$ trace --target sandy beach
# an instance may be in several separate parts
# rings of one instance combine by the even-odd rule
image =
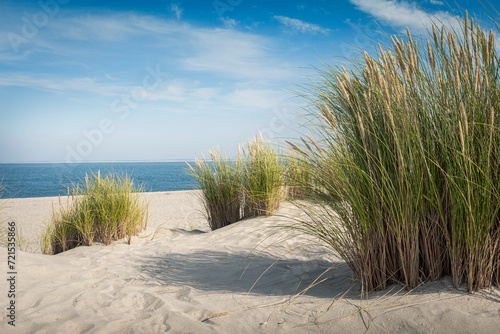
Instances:
[[[202,214],[202,207],[194,191],[144,193],[150,202],[148,229],[138,237],[134,237],[130,245],[123,240],[104,246],[81,247],[53,256],[37,253],[35,244],[17,254],[16,319],[15,328],[9,325],[6,311],[8,283],[4,278],[0,287],[2,315],[1,333],[243,333],[496,333],[500,327],[500,290],[486,289],[470,295],[463,289],[454,289],[449,278],[424,284],[409,293],[396,284],[385,290],[362,296],[361,286],[354,278],[346,263],[326,249],[290,231],[277,228],[301,213],[293,206],[286,203],[275,216],[247,219],[212,232]],[[11,199],[5,203],[4,219],[15,222],[25,239],[34,239],[43,229],[50,216],[52,205],[58,205],[58,197]],[[6,249],[0,248],[3,271],[7,276]],[[316,286],[303,290],[311,284],[317,282]]]

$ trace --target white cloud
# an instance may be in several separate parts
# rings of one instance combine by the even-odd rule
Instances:
[[[137,86],[141,87],[144,77],[149,74],[145,67],[160,68],[164,81],[157,89],[147,91],[139,105],[145,110],[149,108],[178,110],[185,113],[201,111],[213,113],[257,112],[268,111],[285,99],[283,91],[275,91],[299,76],[300,66],[290,59],[287,52],[276,39],[249,32],[222,28],[202,28],[179,21],[128,13],[100,15],[79,15],[69,12],[54,19],[39,35],[21,48],[18,63],[4,68],[0,67],[0,86],[22,87],[39,90],[74,101],[85,101],[86,97],[96,98],[103,105],[110,105],[116,99],[128,94]],[[0,50],[10,48],[10,45],[2,44],[0,39]],[[0,53],[0,66],[6,64]]]
[[[193,71],[202,71],[244,80],[255,79],[271,80],[271,81],[291,79],[295,74],[283,59],[272,55],[271,51],[276,47],[271,39],[257,35],[250,34],[226,29],[197,29],[190,32],[189,40],[194,55],[186,58],[182,61],[186,69]]]
[[[318,25],[305,22],[298,19],[281,16],[276,16],[275,14],[274,18],[279,22],[287,27],[302,33],[311,33],[315,34],[318,33],[327,34],[330,30],[322,27]]]
[[[181,80],[175,79],[164,83],[156,90],[149,91],[145,99],[152,101],[167,101],[171,102],[175,101],[180,102],[203,101],[206,102],[218,97],[220,89],[213,87],[200,87],[200,83],[192,80]]]
[[[182,13],[183,13],[183,9],[177,4],[171,4],[170,9],[171,12],[174,13],[177,19],[181,19]]]
[[[279,92],[268,90],[251,88],[249,89],[237,89],[226,97],[227,102],[229,102],[234,105],[244,106],[248,108],[263,109],[269,108],[276,107],[282,103],[285,99],[283,92]]]
[[[59,93],[71,91],[74,92],[88,92],[105,97],[111,98],[129,94],[138,86],[123,84],[116,84],[110,85],[95,79],[86,77],[76,78],[63,78],[42,76],[33,74],[11,74],[7,75],[0,75],[0,86],[8,86],[25,87],[34,89]],[[149,101],[188,102],[193,101],[208,103],[212,99],[221,99],[220,89],[213,87],[199,87],[201,83],[188,80],[172,79],[161,83],[157,88],[149,90],[145,90],[146,94],[142,96],[142,101]]]
[[[436,13],[430,14],[419,8],[416,2],[412,2],[401,0],[349,0],[360,10],[371,15],[377,19],[384,21],[387,24],[397,27],[407,27],[411,30],[416,30],[423,31],[431,26],[433,22],[441,22],[449,25],[454,26],[456,23],[452,16],[446,12],[440,11]]]
[[[275,51],[280,49],[272,38],[251,33],[219,28],[204,28],[196,27],[180,21],[167,20],[151,16],[126,13],[121,13],[102,15],[78,15],[68,12],[53,19],[36,38],[20,46],[18,55],[14,53],[8,41],[0,39],[0,50],[8,50],[0,55],[0,61],[16,60],[29,62],[42,54],[51,56],[52,60],[56,56],[85,64],[89,56],[93,58],[102,55],[106,57],[117,56],[120,62],[131,53],[138,54],[141,49],[148,51],[143,53],[150,58],[157,54],[156,60],[162,56],[168,64],[182,64],[185,70],[210,72],[216,75],[230,76],[235,79],[246,80],[257,78],[277,80],[282,79],[291,79],[294,74],[287,62]],[[225,24],[231,26],[239,22],[224,17]],[[140,58],[134,61],[140,61],[143,67],[145,62]]]
[[[164,85],[157,90],[148,92],[145,100],[156,102],[168,101],[170,107],[175,106],[175,109],[182,110],[186,113],[190,111],[209,109],[212,110],[234,110],[250,112],[275,108],[280,105],[288,98],[284,91],[280,91],[273,89],[263,89],[259,82],[251,82],[231,87],[225,87],[201,86],[199,82],[174,80]]]
[[[213,99],[219,93],[220,89],[215,87],[204,87],[200,88],[194,88],[189,96],[199,101],[207,101]]]
[[[115,78],[108,74],[109,73],[104,73],[105,77],[109,79],[110,80],[112,80],[115,81],[120,79],[116,78]]]
[[[175,84],[168,84],[158,89],[150,92],[146,95],[146,99],[156,101],[160,100],[167,101],[186,101],[188,97],[187,94],[186,89],[183,85]]]
[[[223,23],[225,28],[231,29],[235,27],[239,24],[239,21],[236,20],[231,18],[226,17],[222,17],[218,19],[218,20]]]
[[[131,18],[124,15],[116,15],[114,16],[82,16],[65,19],[54,20],[45,30],[52,32],[56,36],[67,39],[76,40],[87,40],[110,41],[121,40],[127,38],[137,30],[130,24],[124,24],[123,21]]]
[[[435,0],[429,0],[430,3],[434,5],[438,5],[440,6],[444,5],[444,2],[443,1]]]
[[[113,96],[120,93],[122,93],[129,87],[122,85],[109,85],[98,82],[96,79],[85,77],[64,78],[55,76],[50,77],[33,74],[13,73],[6,74],[4,73],[0,75],[0,86],[9,86],[24,87],[41,90],[45,90],[58,92],[69,91],[75,91],[90,92],[105,96]]]
[[[85,42],[91,41],[95,43],[129,41],[139,38],[149,37],[153,39],[160,39],[164,42],[171,42],[170,36],[174,37],[178,34],[182,35],[184,31],[193,29],[192,27],[179,21],[161,19],[150,16],[125,13],[85,15],[77,14],[71,11],[67,11],[55,17],[44,27],[39,29],[34,37],[24,38],[21,27],[9,22],[0,22],[0,53],[12,52],[12,59],[28,52],[42,51],[69,55],[73,53],[75,47],[82,51],[89,51],[84,43],[72,46],[71,42]],[[19,51],[15,54],[8,34],[15,34],[24,39],[18,46]]]

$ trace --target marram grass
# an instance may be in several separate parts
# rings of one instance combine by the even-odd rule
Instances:
[[[127,238],[129,244],[132,238],[147,227],[148,206],[141,197],[142,187],[134,185],[132,179],[128,176],[122,176],[112,173],[103,177],[99,174],[86,175],[83,186],[77,185],[73,187],[71,200],[68,195],[68,203],[57,210],[53,209],[52,218],[45,232],[41,238],[41,249],[44,254],[55,254],[83,245],[89,246],[96,242],[108,245],[114,240]]]
[[[252,142],[247,143],[246,151],[241,150],[234,161],[226,155],[222,155],[218,149],[209,150],[209,159],[203,158],[195,161],[195,166],[189,165],[192,174],[199,184],[200,194],[209,226],[214,230],[228,225],[245,218],[262,215],[271,215],[281,204],[283,197],[283,166],[273,146],[260,136],[256,136]]]
[[[247,143],[247,149],[244,155],[245,159],[244,164],[243,182],[246,201],[245,202],[245,216],[271,215],[279,208],[283,199],[284,191],[283,187],[284,183],[284,165],[272,144],[264,139],[261,134],[253,137],[253,141]]]
[[[305,96],[313,96],[313,112],[310,118],[315,139],[309,136],[300,150],[319,186],[311,187],[311,194],[320,206],[303,206],[311,220],[296,223],[294,227],[319,238],[343,257],[361,282],[365,291],[383,289],[389,284],[400,282],[410,289],[427,280],[435,280],[450,274],[455,287],[465,282],[469,291],[500,284],[500,58],[497,51],[498,45],[493,31],[486,32],[467,15],[456,31],[434,24],[426,40],[415,40],[408,31],[406,37],[392,37],[392,47],[380,48],[374,57],[365,52],[363,58],[350,60],[350,70],[327,65],[319,73],[322,80],[306,88]]]
[[[241,219],[242,184],[241,180],[242,176],[242,167],[240,159],[233,161],[226,155],[221,155],[220,150],[216,149],[209,151],[210,160],[207,160],[204,156],[202,160],[196,160],[194,167],[189,165],[191,173],[198,183],[201,191],[201,196],[209,226],[213,230],[226,226]]]

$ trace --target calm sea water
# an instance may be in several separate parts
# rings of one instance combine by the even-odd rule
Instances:
[[[131,163],[81,163],[77,164],[55,163],[25,164],[0,164],[0,182],[6,188],[2,198],[8,198],[45,197],[63,195],[67,195],[67,187],[77,182],[81,183],[87,173],[96,173],[100,171],[101,175],[111,172],[130,175],[136,184],[142,184],[146,191],[152,192],[165,191],[188,190],[195,189],[197,182],[189,175],[187,163],[183,162],[133,162]]]

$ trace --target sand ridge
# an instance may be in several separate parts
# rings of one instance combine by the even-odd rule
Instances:
[[[288,203],[275,216],[247,219],[216,231],[210,231],[202,214],[196,191],[145,193],[150,204],[148,229],[139,237],[134,237],[130,246],[123,240],[107,246],[80,247],[55,256],[24,252],[18,253],[18,311],[15,331],[7,325],[6,312],[2,314],[1,333],[209,333],[431,333],[494,333],[500,328],[500,291],[492,288],[468,295],[464,289],[454,290],[449,279],[426,284],[409,293],[396,285],[360,299],[360,286],[345,263],[329,251],[290,231],[272,228],[290,221],[287,217],[301,214]],[[27,238],[32,238],[43,229],[43,223],[49,219],[52,203],[57,206],[58,198],[10,199],[5,208],[5,218],[16,221]],[[295,295],[319,277],[331,277],[300,295]],[[2,279],[0,305],[6,305],[6,282]],[[6,248],[0,248],[0,257],[6,258]]]

